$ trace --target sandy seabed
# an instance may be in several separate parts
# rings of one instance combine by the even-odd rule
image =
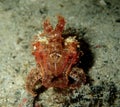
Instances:
[[[0,107],[32,107],[35,99],[30,95],[29,95],[25,89],[25,80],[27,75],[32,68],[35,67],[35,63],[34,58],[31,54],[31,43],[33,36],[43,29],[42,24],[45,18],[49,17],[53,26],[57,24],[57,20],[56,16],[59,14],[65,17],[66,23],[66,28],[71,27],[79,29],[81,37],[85,39],[88,43],[93,54],[94,58],[94,63],[89,70],[87,74],[90,79],[88,79],[86,84],[81,86],[82,87],[73,91],[73,92],[66,95],[58,93],[52,88],[50,88],[41,94],[36,104],[40,105],[43,107],[120,107],[120,1],[118,0],[0,0]]]

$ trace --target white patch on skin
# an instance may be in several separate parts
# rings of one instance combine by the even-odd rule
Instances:
[[[33,48],[34,52],[36,50],[36,46],[34,46]]]
[[[75,40],[76,36],[72,37],[71,36],[69,37],[64,41],[67,42],[73,42],[77,40]]]
[[[39,30],[37,36],[38,34],[38,36],[42,34],[41,30],[40,32]]]
[[[76,41],[75,37],[76,39],[76,36],[72,37],[71,36],[65,39],[65,45],[67,45],[69,43],[75,42]]]
[[[44,35],[43,37],[39,36],[38,39],[39,42],[46,42],[44,43],[48,44],[48,40]]]
[[[37,33],[37,38],[39,42],[44,42],[42,43],[48,44],[49,41],[48,40],[46,36],[41,36],[42,32],[40,30],[38,34]]]

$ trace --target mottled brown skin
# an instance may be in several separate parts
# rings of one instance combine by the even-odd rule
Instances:
[[[37,35],[35,39],[33,44],[33,48],[34,48],[32,53],[35,57],[37,67],[34,70],[33,68],[29,74],[28,74],[26,82],[26,88],[30,94],[31,93],[34,96],[36,96],[35,90],[37,86],[38,85],[42,85],[46,87],[47,88],[51,87],[64,88],[74,88],[79,86],[83,83],[85,83],[86,79],[84,72],[81,68],[76,67],[72,67],[77,63],[79,57],[81,53],[77,51],[77,47],[79,46],[78,41],[74,38],[70,37],[70,38],[65,39],[62,37],[62,33],[64,29],[65,21],[63,17],[62,16],[58,16],[58,23],[54,30],[49,21],[50,20],[45,20],[44,23],[44,32]],[[69,79],[70,78],[72,78],[74,81],[71,85]]]

